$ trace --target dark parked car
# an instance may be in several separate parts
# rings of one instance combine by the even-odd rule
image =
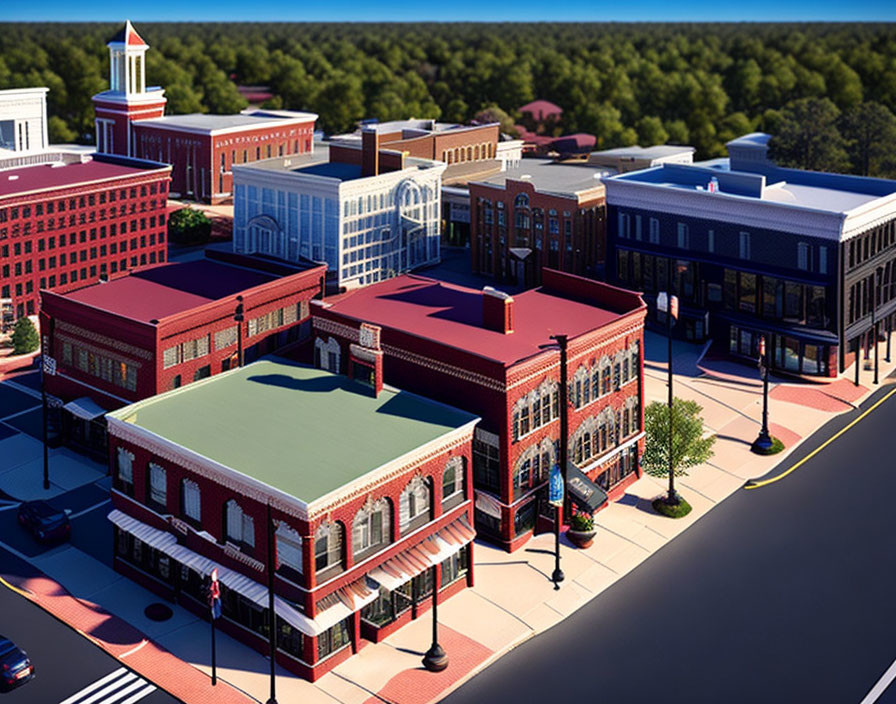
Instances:
[[[71,526],[68,516],[64,511],[54,508],[46,502],[41,500],[23,502],[18,508],[18,521],[24,527],[40,542],[55,542],[67,540],[71,533]]]
[[[34,677],[34,668],[26,653],[6,638],[0,636],[0,691],[8,691],[28,681]]]

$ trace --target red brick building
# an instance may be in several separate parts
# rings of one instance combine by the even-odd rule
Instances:
[[[588,277],[598,277],[604,272],[606,225],[605,190],[599,178],[603,173],[600,168],[579,163],[568,164],[536,159],[525,159],[520,166],[470,184],[472,268],[473,272],[528,286],[537,285],[541,280],[541,270],[546,267]]]
[[[316,363],[332,371],[346,370],[353,360],[355,345],[362,344],[364,323],[380,326],[385,381],[480,415],[473,446],[477,532],[513,551],[529,539],[537,521],[543,524],[553,516],[546,502],[546,484],[549,468],[559,460],[559,354],[549,338],[553,334],[568,334],[569,422],[569,459],[614,500],[640,473],[638,461],[643,447],[643,327],[646,308],[639,294],[545,268],[542,286],[512,297],[487,288],[482,292],[416,276],[402,276],[312,305]]]
[[[118,277],[131,268],[166,262],[166,207],[170,166],[112,156],[87,156],[60,154],[58,161],[8,169],[0,172],[0,298],[11,314],[3,324],[20,317],[37,313],[41,289],[53,289],[63,292],[106,278]]]
[[[110,89],[93,97],[96,117],[96,143],[98,152],[119,154],[160,161],[172,165],[170,196],[219,204],[232,197],[232,166],[273,157],[312,152],[312,136],[317,116],[311,113],[274,110],[248,109],[239,114],[229,115],[192,114],[186,115],[165,115],[166,99],[162,88],[145,86],[145,54],[149,47],[129,23],[108,43],[110,53]]]
[[[430,608],[435,590],[441,600],[473,584],[471,442],[476,416],[382,384],[375,330],[368,347],[357,352],[369,361],[365,383],[273,357],[109,413],[113,512],[108,516],[116,527],[114,566],[118,571],[207,618],[207,583],[212,569],[219,570],[223,614],[218,627],[246,644],[268,654],[268,584],[273,582],[278,664],[313,681],[372,641],[377,641]]]
[[[102,412],[179,387],[237,366],[240,348],[248,362],[309,335],[309,300],[322,295],[326,267],[319,264],[304,268],[260,257],[252,257],[208,250],[212,258],[145,268],[109,282],[87,286],[67,293],[43,291],[40,317],[47,355],[57,361],[57,373],[46,378],[47,391],[67,404],[61,420],[64,434],[73,443],[104,452],[105,441]],[[238,305],[242,306],[243,322],[234,321]]]

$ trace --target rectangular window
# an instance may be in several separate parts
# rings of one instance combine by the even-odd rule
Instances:
[[[199,486],[194,482],[188,479],[184,479],[182,485],[183,489],[183,513],[186,518],[199,522],[201,521],[201,498]]]
[[[683,249],[689,248],[689,228],[687,224],[681,223],[677,223],[677,244],[678,248]]]
[[[707,234],[707,251],[711,253],[715,251],[715,235],[714,230],[709,230]]]
[[[809,270],[810,266],[810,246],[805,243],[802,242],[798,243],[797,262],[798,268],[802,270]]]
[[[165,349],[163,353],[163,368],[167,369],[179,363],[180,359],[180,348],[178,345]]]
[[[117,478],[117,484],[116,488],[125,493],[129,496],[133,496],[134,491],[133,476],[133,465],[134,455],[122,448],[118,448],[117,469],[118,467]]]
[[[634,234],[637,241],[642,241],[642,215],[635,215],[635,230]]]
[[[215,351],[220,350],[236,344],[237,340],[238,330],[236,325],[230,327],[215,333]]]
[[[746,232],[739,232],[739,257],[742,259],[747,260],[751,258],[751,242],[750,233]]]
[[[818,253],[819,273],[826,274],[828,273],[827,259],[828,249],[824,246],[819,246]]]
[[[166,473],[165,469],[160,466],[153,463],[149,463],[149,503],[162,510],[165,510],[167,506],[167,490]]]
[[[660,235],[659,220],[656,218],[650,218],[649,223],[649,242],[652,244],[659,244],[660,239]]]

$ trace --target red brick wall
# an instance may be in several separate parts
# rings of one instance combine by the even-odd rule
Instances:
[[[552,268],[582,276],[595,276],[604,268],[606,253],[606,217],[605,198],[603,192],[579,198],[551,195],[538,192],[531,182],[508,180],[504,189],[472,183],[470,187],[471,219],[471,243],[473,272],[500,277],[510,277],[510,247],[517,247],[514,203],[518,194],[523,193],[529,195],[530,235],[526,247],[533,250],[526,260],[529,271],[527,280],[519,282],[534,286],[541,282],[541,268]],[[543,215],[542,246],[540,250],[535,246],[535,209],[542,209]],[[504,229],[505,245],[501,246],[497,202],[504,203],[505,223]],[[550,209],[557,211],[558,234],[550,234]],[[492,224],[487,224],[484,217],[483,200],[492,203]],[[567,220],[571,222],[572,250],[568,251],[565,233]],[[558,244],[556,251],[551,249],[551,240],[556,240]],[[491,242],[491,256],[489,257],[486,242]]]
[[[98,281],[101,274],[113,277],[121,275],[126,269],[166,261],[166,217],[168,172],[161,170],[145,173],[135,169],[135,174],[105,182],[55,189],[37,193],[10,196],[0,200],[0,298],[11,297],[15,311],[21,306],[21,314],[36,314],[39,306],[39,292],[43,288],[64,292]],[[58,210],[62,202],[66,209]],[[54,212],[48,212],[51,203]]]
[[[384,382],[450,404],[482,417],[481,427],[499,436],[502,475],[500,498],[503,503],[511,504],[513,471],[521,454],[533,444],[547,437],[559,439],[559,418],[515,443],[511,440],[513,405],[548,378],[559,382],[559,354],[555,351],[546,352],[506,369],[500,364],[465,351],[384,326],[381,333],[381,342],[385,349],[393,348],[419,356],[424,359],[413,359],[387,351],[384,357]],[[643,380],[643,327],[646,310],[639,297],[602,284],[551,272],[547,275],[553,287],[561,293],[565,286],[579,287],[576,298],[594,301],[598,306],[607,296],[612,302],[625,303],[631,311],[610,324],[570,340],[568,355],[568,373],[570,382],[579,364],[613,354],[638,340],[641,351],[639,379]],[[608,405],[618,409],[626,397],[638,394],[642,417],[639,426],[643,428],[643,381],[633,382],[579,410],[569,406],[569,432],[571,436],[586,418],[596,415]],[[513,550],[531,537],[531,532],[517,538],[513,536],[513,519],[520,504],[504,513],[503,544]],[[314,319],[340,323],[356,330],[361,322],[340,315],[329,308],[315,306],[312,311]],[[315,326],[315,337],[326,339],[334,337],[340,342],[343,360],[348,358],[348,339]],[[507,392],[472,381],[470,374],[482,375],[491,384],[508,386]],[[638,476],[633,475],[609,492],[614,499]],[[602,466],[588,473],[594,479],[606,466]],[[449,372],[443,365],[449,365],[463,371]],[[639,457],[643,449],[642,440],[639,444]]]
[[[472,501],[467,501],[443,514],[441,506],[442,473],[450,458],[459,456],[465,459],[465,490],[467,498],[471,497],[471,433],[464,443],[451,449],[446,449],[420,462],[410,464],[386,484],[361,492],[330,509],[323,515],[314,517],[308,522],[273,509],[273,520],[287,522],[303,537],[304,573],[303,590],[278,577],[278,592],[290,599],[305,604],[306,613],[314,617],[315,601],[357,579],[402,550],[404,546],[393,545],[367,559],[356,570],[351,550],[351,528],[353,518],[371,495],[374,500],[386,497],[392,506],[392,535],[394,544],[402,538],[399,528],[399,498],[407,483],[417,474],[430,479],[433,499],[433,521],[415,532],[414,544],[464,514],[472,521]],[[110,471],[116,476],[118,447],[134,453],[134,499],[113,492],[113,502],[117,508],[148,524],[161,529],[168,528],[167,522],[147,507],[147,466],[150,461],[165,468],[167,473],[167,512],[178,517],[182,516],[180,504],[181,479],[188,478],[199,485],[201,493],[201,528],[217,538],[220,548],[191,532],[184,541],[188,547],[256,580],[264,583],[264,575],[239,561],[232,559],[223,552],[225,502],[235,498],[243,511],[253,517],[256,531],[255,548],[249,555],[266,565],[265,505],[250,497],[239,495],[224,484],[210,480],[144,448],[116,437],[110,437]],[[312,567],[314,560],[314,533],[324,520],[343,523],[345,530],[344,570],[318,588]]]

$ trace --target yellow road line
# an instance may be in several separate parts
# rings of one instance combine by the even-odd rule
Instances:
[[[845,433],[862,420],[883,403],[896,393],[895,387],[855,419],[810,453],[787,470],[780,474],[762,481],[751,481],[744,486],[744,489],[750,490],[760,488],[778,481],[789,475],[814,456]]]
[[[30,599],[32,595],[28,592],[21,589],[11,584],[1,577],[0,578],[0,584],[15,592],[24,597]]]

